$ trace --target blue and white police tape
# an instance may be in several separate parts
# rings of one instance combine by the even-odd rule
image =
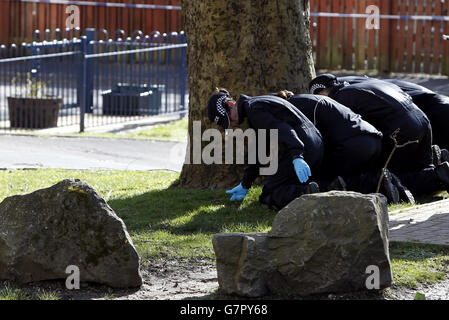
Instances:
[[[89,1],[64,0],[9,0],[12,2],[25,2],[32,3],[55,4],[71,5],[86,6],[101,6],[105,7],[126,8],[149,9],[176,10],[181,10],[180,6],[165,5],[143,4],[118,3],[103,2]]]
[[[23,2],[34,3],[55,4],[74,5],[85,6],[97,6],[121,8],[155,9],[174,10],[182,10],[181,6],[166,5],[144,4],[116,3],[105,2],[87,1],[65,0],[9,0],[12,2]],[[380,19],[401,20],[437,21],[449,21],[449,17],[445,16],[408,15],[390,15],[382,14],[378,15],[372,14],[343,13],[323,12],[311,12],[312,17],[346,18],[366,18],[379,17]]]
[[[366,14],[344,13],[320,12],[311,12],[311,17],[318,17],[341,18],[370,18],[377,17],[381,19],[400,20],[408,20],[431,21],[449,21],[449,17],[445,16],[434,16],[412,15],[388,15],[382,14],[378,15],[374,14]]]

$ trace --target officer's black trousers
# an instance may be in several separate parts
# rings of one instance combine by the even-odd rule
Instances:
[[[312,173],[319,185],[321,191],[327,191],[329,183],[338,176],[346,177],[351,175],[350,182],[350,186],[358,186],[351,189],[353,191],[364,191],[358,188],[366,188],[369,181],[371,193],[375,190],[376,178],[372,174],[365,176],[359,178],[360,174],[372,170],[376,165],[381,152],[381,139],[377,137],[368,135],[360,135],[347,140],[333,148],[328,148],[327,152],[323,161],[323,165],[319,166],[315,163],[311,164],[312,168]],[[261,198],[261,202],[267,201],[280,209],[285,206],[295,199],[304,194],[305,184],[300,184],[290,159],[284,157],[279,162],[279,166],[278,173],[273,177],[267,179]]]
[[[433,165],[432,142],[432,128],[427,118],[421,117],[421,127],[403,125],[397,137],[398,144],[404,144],[410,141],[419,141],[416,143],[412,143],[402,148],[396,149],[387,168],[399,177],[402,183],[416,196],[431,194],[444,189],[435,172],[435,168]],[[389,137],[384,137],[383,142],[383,154],[379,166],[383,167],[387,159],[394,147],[394,141]]]
[[[382,140],[378,137],[367,135],[360,135],[348,139],[337,146],[326,148],[324,163],[320,171],[320,176],[321,176],[333,179],[337,176],[351,176],[361,174],[374,169],[379,160],[382,148]]]
[[[265,182],[262,194],[259,199],[261,203],[274,206],[280,209],[287,205],[292,201],[304,194],[306,184],[301,184],[295,172],[292,159],[284,154],[279,157],[278,170],[276,174],[265,178]],[[307,157],[309,165],[313,174],[319,167],[322,161],[323,155],[321,154],[315,154],[314,157]]]
[[[439,146],[443,149],[449,149],[449,98],[445,96],[433,93],[434,94],[428,94],[420,95],[417,97],[413,97],[414,101],[422,111],[426,114],[429,119],[432,126],[433,134],[433,143]]]

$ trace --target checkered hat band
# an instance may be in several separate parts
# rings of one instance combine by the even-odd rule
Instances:
[[[228,97],[224,96],[223,96],[218,99],[216,104],[217,110],[222,116],[225,116],[226,115],[226,111],[222,104],[225,99]]]
[[[311,88],[310,92],[313,94],[314,94],[316,90],[321,89],[326,89],[327,87],[325,85],[321,84],[314,84]]]

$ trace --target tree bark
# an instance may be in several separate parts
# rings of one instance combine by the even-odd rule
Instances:
[[[310,35],[310,9],[308,0],[181,0],[188,47],[188,84],[190,92],[189,105],[189,136],[192,141],[192,121],[201,121],[202,131],[212,127],[218,128],[208,120],[206,106],[216,87],[223,87],[228,89],[233,97],[237,100],[240,94],[260,95],[285,89],[298,93],[307,92],[309,81],[315,76]],[[202,188],[230,187],[239,182],[242,177],[242,166],[234,165],[199,165],[185,163],[180,178],[180,184],[187,187]],[[187,156],[191,159],[189,148]],[[209,143],[203,142],[203,146]]]

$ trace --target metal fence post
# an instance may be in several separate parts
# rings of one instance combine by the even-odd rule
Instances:
[[[92,113],[93,97],[93,73],[89,71],[87,75],[83,75],[84,70],[83,63],[86,62],[87,64],[87,70],[91,70],[92,66],[92,61],[85,61],[85,55],[93,53],[93,46],[90,42],[94,40],[95,29],[86,29],[86,35],[81,37],[81,62],[80,67],[78,71],[78,102],[80,106],[84,104],[84,112],[88,113]],[[85,95],[82,94],[83,90],[82,89],[85,84],[87,86],[87,90]],[[86,101],[81,100],[85,99]]]
[[[87,99],[87,102],[85,112],[88,113],[93,113],[93,61],[89,59],[85,59],[87,64],[85,72],[87,72],[86,77],[87,90],[85,98]],[[95,29],[89,27],[86,31],[86,43],[85,50],[84,54],[90,54],[94,53],[94,49],[91,41],[95,41]]]
[[[80,62],[80,66],[78,74],[78,101],[80,105],[80,132],[84,132],[85,128],[85,122],[84,124],[85,117],[85,113],[87,106],[87,65],[87,60],[85,57],[86,52],[87,42],[88,41],[86,36],[81,36],[81,47]]]
[[[186,94],[187,80],[187,48],[182,46],[181,51],[181,93],[181,102],[182,110],[188,109],[187,108],[185,98]],[[187,43],[186,37],[184,32],[181,32],[181,41],[179,41],[183,44]]]
[[[94,40],[95,34],[95,29],[89,28],[86,31],[86,35],[81,37],[81,43],[80,66],[78,73],[78,102],[80,106],[80,132],[84,132],[85,128],[85,113],[93,113],[93,73],[88,71],[92,69],[92,62],[84,56],[93,53],[93,46],[90,42]]]

